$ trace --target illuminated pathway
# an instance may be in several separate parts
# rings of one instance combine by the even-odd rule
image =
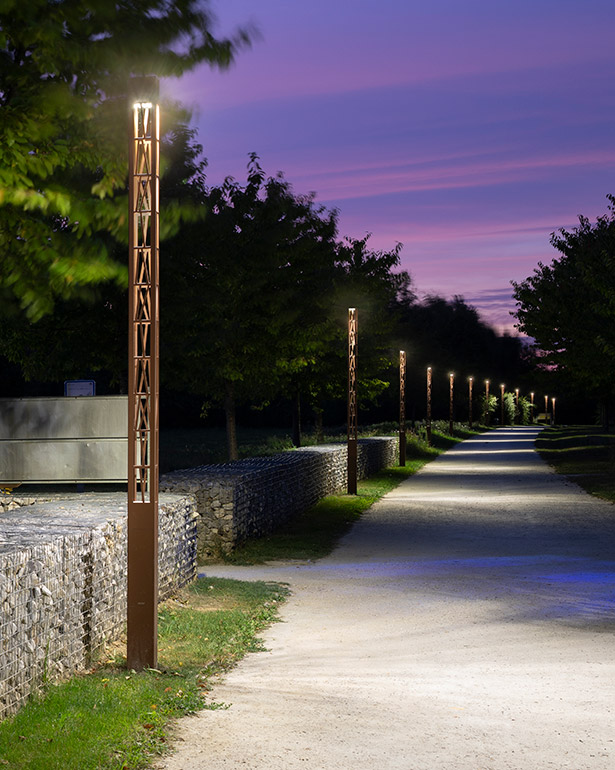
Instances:
[[[615,617],[613,611],[615,576],[615,507],[591,497],[549,470],[533,450],[536,429],[502,429],[460,444],[381,500],[364,516],[331,557],[306,565],[211,569],[207,574],[288,581],[294,594],[283,610],[283,621],[266,633],[267,652],[250,655],[213,691],[214,700],[233,704],[228,710],[205,712],[181,722],[178,753],[160,766],[173,770],[240,768],[244,770],[293,770],[297,768],[365,770],[564,770],[613,770],[615,766]]]

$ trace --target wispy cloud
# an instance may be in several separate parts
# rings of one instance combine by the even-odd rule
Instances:
[[[169,87],[172,95],[198,107],[199,138],[209,162],[208,179],[215,184],[228,175],[244,178],[248,152],[259,152],[267,174],[282,170],[297,192],[315,191],[318,201],[339,209],[341,235],[359,236],[371,231],[374,248],[391,248],[395,242],[403,242],[402,266],[410,270],[420,291],[466,296],[500,325],[510,322],[510,280],[521,280],[532,272],[538,260],[549,261],[554,255],[548,236],[558,228],[574,226],[580,212],[592,218],[606,210],[605,194],[614,191],[615,153],[612,140],[615,109],[611,94],[615,65],[612,31],[615,21],[613,0],[586,0],[581,11],[577,2],[518,0],[513,4],[450,0],[421,3],[404,0],[310,0],[309,4],[268,0],[220,0],[212,5],[219,12],[222,32],[252,18],[261,28],[263,38],[225,74],[203,68]]]

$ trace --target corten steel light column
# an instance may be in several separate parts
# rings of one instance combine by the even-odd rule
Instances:
[[[406,426],[405,405],[406,395],[405,391],[406,379],[406,354],[404,350],[400,350],[400,398],[399,429],[399,465],[402,467],[406,465]]]
[[[432,367],[427,367],[426,384],[426,395],[427,399],[426,408],[426,427],[427,441],[431,446],[432,440],[432,427],[431,423],[432,419]]]
[[[552,399],[552,425],[555,425],[555,405],[556,399],[554,396]]]
[[[472,429],[472,403],[473,397],[472,393],[473,389],[473,377],[469,377],[468,384],[468,423],[469,429]]]
[[[485,423],[488,427],[490,422],[489,407],[489,387],[490,381],[485,379]]]
[[[504,402],[505,384],[501,384],[500,387],[500,396],[501,416],[500,421],[502,427],[504,424]]]
[[[355,308],[349,308],[348,313],[348,412],[347,469],[347,493],[353,495],[357,493],[357,451],[358,429],[357,402],[357,345],[358,325],[357,312]]]
[[[453,436],[454,430],[454,373],[449,373],[449,435]]]
[[[548,395],[546,395],[544,396],[545,404],[545,424],[548,420],[548,399],[549,399]]]
[[[159,110],[157,104],[157,79],[144,78],[131,84],[133,96],[137,95],[133,105],[133,132],[130,148],[129,200],[130,204],[129,234],[129,340],[128,544],[127,597],[127,666],[136,670],[157,666],[158,533],[158,360],[159,356],[158,327],[159,279],[158,273],[159,251]]]
[[[516,387],[515,392],[515,417],[514,422],[516,423],[518,419],[520,424],[519,402],[519,395],[520,389]]]
[[[530,392],[530,422],[533,423],[534,421],[534,392]]]

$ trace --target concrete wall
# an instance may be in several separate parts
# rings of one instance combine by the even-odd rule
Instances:
[[[217,554],[231,551],[235,546],[248,538],[265,535],[311,506],[324,496],[345,491],[347,484],[347,449],[345,444],[310,447],[269,457],[251,458],[222,465],[203,466],[167,474],[161,480],[161,489],[195,496],[198,513],[198,557],[204,561]],[[358,478],[362,478],[382,468],[394,466],[397,462],[398,438],[371,438],[358,441]]]
[[[15,712],[24,701],[46,681],[56,681],[89,665],[107,642],[118,638],[124,629],[126,617],[126,494],[88,495],[83,494],[31,504],[15,505],[0,516],[0,718]],[[159,522],[159,593],[161,600],[193,579],[196,573],[196,511],[193,499],[164,494],[161,498]]]
[[[31,482],[47,483],[66,482],[126,482],[128,470],[127,454],[128,418],[128,396],[82,397],[0,399],[0,482],[8,483]]]

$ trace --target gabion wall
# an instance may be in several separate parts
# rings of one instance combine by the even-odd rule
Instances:
[[[196,499],[198,515],[198,558],[204,561],[220,553],[228,553],[234,546],[250,537],[266,535],[281,524],[305,510],[326,495],[345,491],[347,484],[347,448],[345,444],[309,447],[269,457],[251,458],[222,465],[213,465],[178,471],[165,475],[161,480],[161,488],[177,493],[193,495]],[[383,468],[395,465],[397,461],[398,439],[393,437],[363,439],[358,442],[358,478],[363,478]]]
[[[26,699],[46,682],[56,681],[75,671],[88,667],[106,643],[117,638],[124,629],[126,617],[126,494],[88,495],[84,494],[42,502],[14,498],[10,505],[4,497],[4,513],[0,513],[0,719],[15,712]],[[159,593],[162,600],[196,576],[196,511],[193,499],[164,494],[161,498],[159,522]]]
[[[88,667],[107,642],[117,639],[124,629],[126,617],[126,494],[51,494],[44,499],[15,494],[0,497],[0,719],[11,714],[42,685]],[[160,496],[159,539],[159,596],[161,600],[196,577],[197,554],[203,559],[250,537],[265,534],[328,494],[346,490],[346,445],[330,445],[303,449],[266,458],[257,458],[216,466],[208,466],[170,474],[161,481],[161,488],[173,493]],[[397,438],[376,438],[358,442],[358,474],[360,478],[397,463]]]

